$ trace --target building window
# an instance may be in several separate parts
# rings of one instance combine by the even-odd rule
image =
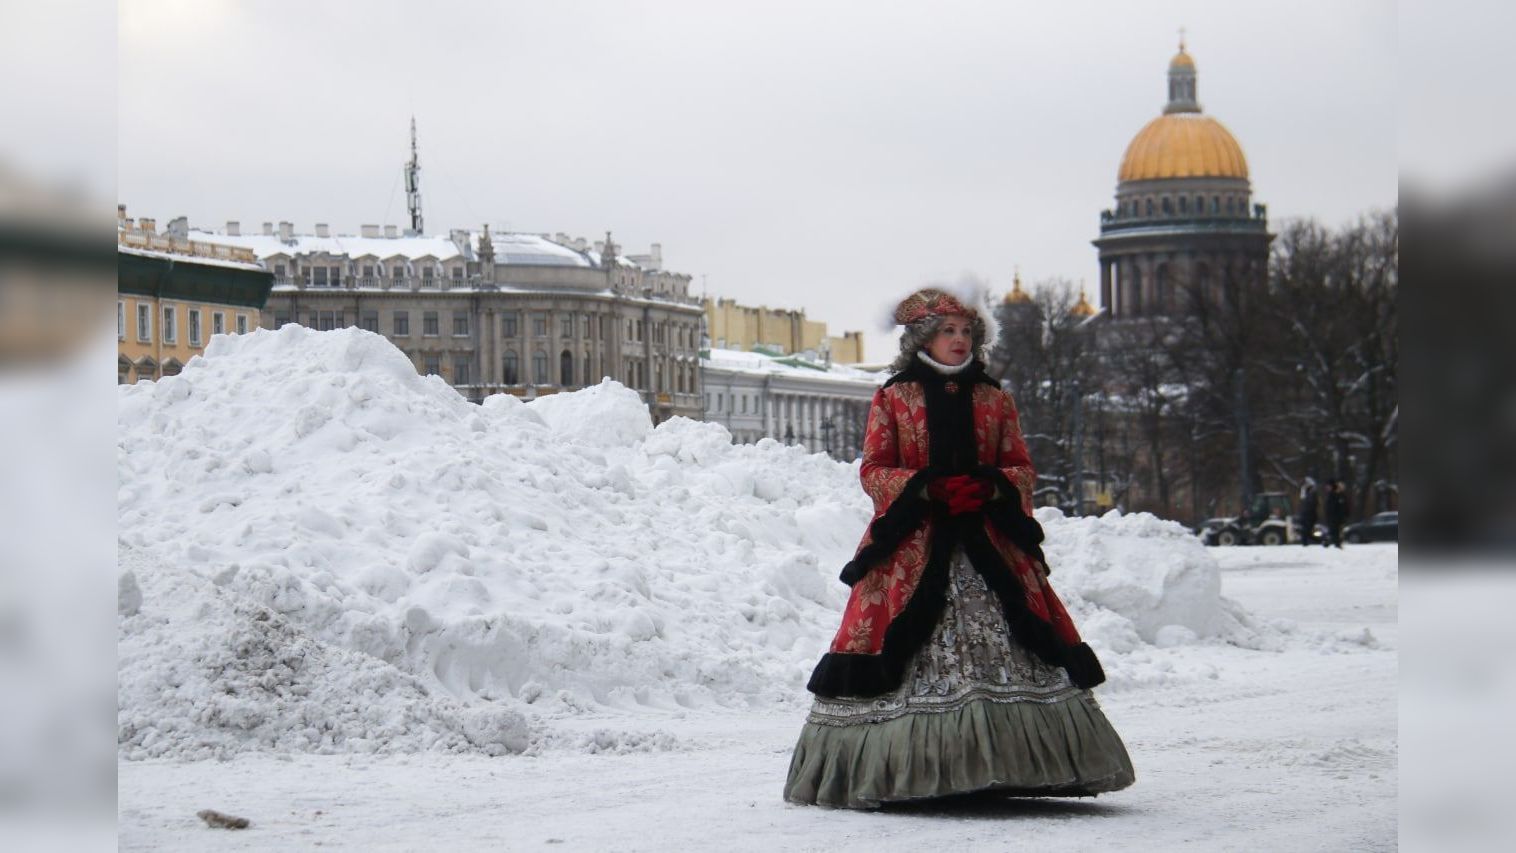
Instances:
[[[362,268],[362,275],[365,280],[369,280],[375,278],[375,268],[371,265],[364,265]]]
[[[1219,196],[1213,196],[1211,202],[1210,211],[1214,216],[1220,212],[1220,201]]]
[[[582,359],[583,380],[582,385],[587,386],[595,384],[596,380],[592,373],[592,362],[590,352],[585,352]]]
[[[426,355],[424,358],[424,373],[427,375],[440,375],[440,356],[436,355]]]
[[[276,264],[274,268],[274,273],[277,279],[285,279],[287,276],[287,269],[285,264]]]
[[[518,327],[517,317],[514,313],[510,313],[503,316],[502,321],[502,336],[506,338],[513,338],[517,337],[518,331]]]
[[[502,373],[502,382],[507,385],[512,385],[519,384],[518,362],[518,358],[515,352],[506,352],[503,358]]]
[[[1198,195],[1195,197],[1194,210],[1196,214],[1200,214],[1204,212],[1205,208],[1205,200],[1203,196]]]
[[[274,311],[274,326],[276,329],[292,322],[290,314],[284,311]]]
[[[157,367],[151,358],[146,358],[137,364],[137,377],[139,381],[144,379],[151,380],[157,378]]]
[[[464,271],[462,267],[454,266],[451,270],[451,276],[454,281],[461,281],[463,278]]]
[[[1181,196],[1178,200],[1178,204],[1180,213],[1188,213],[1188,197]]]
[[[438,311],[425,311],[423,314],[423,328],[422,335],[433,337],[440,335]]]
[[[1150,218],[1154,216],[1154,207],[1152,199],[1148,198],[1145,203],[1145,215]]]
[[[212,334],[216,335],[225,333],[225,316],[223,312],[213,312],[212,317]]]
[[[240,335],[248,333],[248,316],[242,313],[238,313],[236,319],[236,333]]]
[[[635,339],[633,332],[634,327],[632,321],[628,319],[627,324],[626,339],[630,341]]]
[[[581,329],[582,327],[582,337],[588,340],[591,336],[591,320],[590,315],[582,315]]]
[[[573,329],[573,315],[563,315],[560,319],[560,332],[562,338],[568,338],[572,337]]]
[[[137,335],[139,342],[149,342],[151,338],[151,305],[140,302],[136,304],[137,310]]]
[[[377,333],[379,332],[379,316],[376,310],[362,312],[360,320],[360,327],[367,331]]]
[[[534,313],[532,316],[533,335],[537,337],[543,337],[547,336],[547,318],[545,314],[541,313]]]
[[[312,328],[321,331],[339,329],[346,326],[344,312],[337,310],[319,310],[312,313]]]
[[[396,282],[402,281],[406,277],[405,272],[405,266],[396,266],[392,268],[391,279]]]
[[[435,272],[434,268],[430,266],[422,267],[422,287],[429,288],[435,286],[434,274]]]
[[[1171,200],[1169,197],[1164,197],[1161,201],[1161,205],[1162,213],[1166,216],[1172,215],[1173,210]]]
[[[409,324],[409,311],[394,311],[392,317],[392,321],[393,335],[399,337],[406,337],[410,335]]]
[[[453,371],[453,384],[458,385],[466,385],[470,383],[470,359],[466,357],[456,357],[454,360]]]
[[[174,343],[176,340],[176,332],[175,321],[176,311],[174,306],[163,306],[160,333],[163,342],[168,343]]]
[[[544,352],[538,351],[533,354],[533,380],[534,384],[543,385],[550,384],[548,374],[548,359]]]
[[[469,313],[465,311],[454,311],[452,333],[454,337],[466,337],[470,334],[469,327]]]
[[[201,310],[192,308],[188,310],[189,332],[189,343],[193,346],[200,346],[202,335]]]
[[[561,354],[560,359],[560,376],[562,385],[568,386],[573,384],[573,356],[568,350],[564,350]]]
[[[315,267],[310,270],[311,276],[310,285],[313,287],[328,287],[328,270],[324,267]]]

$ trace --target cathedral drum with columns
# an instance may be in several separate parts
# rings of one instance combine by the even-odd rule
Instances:
[[[1196,66],[1183,41],[1168,67],[1168,101],[1161,115],[1147,123],[1128,144],[1119,168],[1115,207],[1101,213],[1100,237],[1094,241],[1100,260],[1100,301],[1109,317],[1117,320],[1186,313],[1192,293],[1217,298],[1237,282],[1265,273],[1270,241],[1264,204],[1252,204],[1247,162],[1238,141],[1218,120],[1204,114],[1198,101]]]

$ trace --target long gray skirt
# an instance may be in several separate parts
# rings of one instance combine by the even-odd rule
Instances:
[[[952,560],[946,607],[929,641],[915,655],[900,686],[891,693],[869,698],[816,698],[794,751],[783,797],[790,802],[836,807],[875,808],[881,804],[981,791],[1030,796],[1089,796],[1130,786],[1136,778],[1126,749],[1089,690],[1073,686],[1063,668],[1047,665],[1019,645],[1012,636],[995,595],[959,550]]]

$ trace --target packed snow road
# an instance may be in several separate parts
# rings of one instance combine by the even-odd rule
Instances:
[[[787,805],[779,797],[792,745],[805,711],[804,696],[746,712],[723,708],[599,710],[555,721],[563,743],[523,755],[438,754],[337,755],[242,753],[223,761],[125,760],[119,766],[119,834],[121,849],[608,850],[1089,850],[1098,846],[1151,850],[1388,850],[1397,844],[1397,548],[1378,544],[1335,550],[1296,547],[1209,549],[1222,567],[1222,592],[1279,633],[1270,648],[1247,648],[1221,641],[1138,647],[1124,656],[1126,668],[1143,676],[1097,689],[1096,694],[1131,751],[1139,782],[1126,791],[1085,800],[973,800],[854,813]],[[194,815],[207,808],[251,819],[245,831],[209,829]]]

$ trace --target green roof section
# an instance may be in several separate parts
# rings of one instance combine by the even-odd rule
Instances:
[[[203,262],[192,256],[149,255],[117,251],[118,294],[150,296],[155,298],[239,306],[262,310],[273,287],[273,274],[265,270],[230,266],[212,261]]]

